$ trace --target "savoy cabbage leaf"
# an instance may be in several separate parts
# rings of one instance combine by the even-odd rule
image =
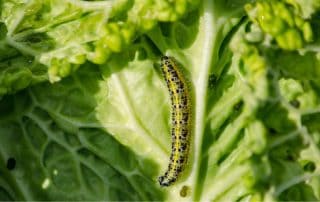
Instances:
[[[320,96],[318,44],[318,14],[320,7],[318,1],[281,0],[253,1],[246,0],[160,1],[91,1],[69,0],[21,1],[1,1],[1,69],[0,94],[4,95],[0,101],[0,200],[125,200],[212,201],[320,201],[320,137],[319,116]],[[159,68],[159,59],[163,54],[175,57],[188,82],[191,92],[193,121],[190,156],[186,169],[176,183],[168,187],[160,187],[157,179],[167,167],[171,147],[170,98]],[[47,80],[60,81],[52,84]]]

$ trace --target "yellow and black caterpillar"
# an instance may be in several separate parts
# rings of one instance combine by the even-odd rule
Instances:
[[[169,163],[168,168],[164,175],[159,177],[158,180],[161,186],[168,186],[175,182],[178,178],[180,174],[184,169],[186,165],[188,157],[190,136],[191,114],[190,100],[188,88],[186,81],[183,76],[177,65],[172,57],[164,56],[161,59],[161,70],[165,79],[167,86],[169,90],[171,101],[171,111],[172,127],[171,131],[172,141],[172,149]]]

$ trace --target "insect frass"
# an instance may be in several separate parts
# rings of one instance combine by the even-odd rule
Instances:
[[[159,182],[161,186],[168,186],[175,182],[178,178],[181,173],[184,169],[186,165],[188,157],[190,136],[191,114],[190,100],[188,88],[186,81],[183,76],[176,63],[172,57],[164,56],[161,59],[161,69],[167,85],[170,94],[171,104],[171,111],[172,127],[171,131],[172,141],[172,147],[169,164],[167,170],[164,175],[159,177]]]

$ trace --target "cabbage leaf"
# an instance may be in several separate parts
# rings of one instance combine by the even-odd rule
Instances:
[[[317,0],[311,0],[306,3],[298,0],[275,0],[259,1],[239,0],[167,1],[142,0],[138,1],[91,1],[69,0],[21,1],[1,1],[1,44],[0,93],[2,97],[0,101],[0,200],[85,200],[136,201],[140,200],[195,201],[320,201],[320,129],[318,125],[320,100],[318,24],[317,20],[320,4]],[[175,57],[188,82],[191,92],[193,119],[190,157],[185,172],[174,185],[160,188],[157,178],[167,167],[171,147],[170,98],[160,71],[159,59],[163,54]]]

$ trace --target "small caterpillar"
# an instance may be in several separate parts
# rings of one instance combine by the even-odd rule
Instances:
[[[172,149],[169,164],[167,170],[164,175],[158,178],[159,184],[162,186],[168,186],[175,182],[178,178],[180,174],[184,169],[187,162],[188,154],[189,150],[190,128],[191,122],[190,101],[188,87],[185,79],[182,74],[179,70],[177,65],[172,57],[164,56],[161,59],[161,70],[165,79],[167,86],[169,90],[171,101],[171,111],[172,127],[171,131],[172,141]]]

